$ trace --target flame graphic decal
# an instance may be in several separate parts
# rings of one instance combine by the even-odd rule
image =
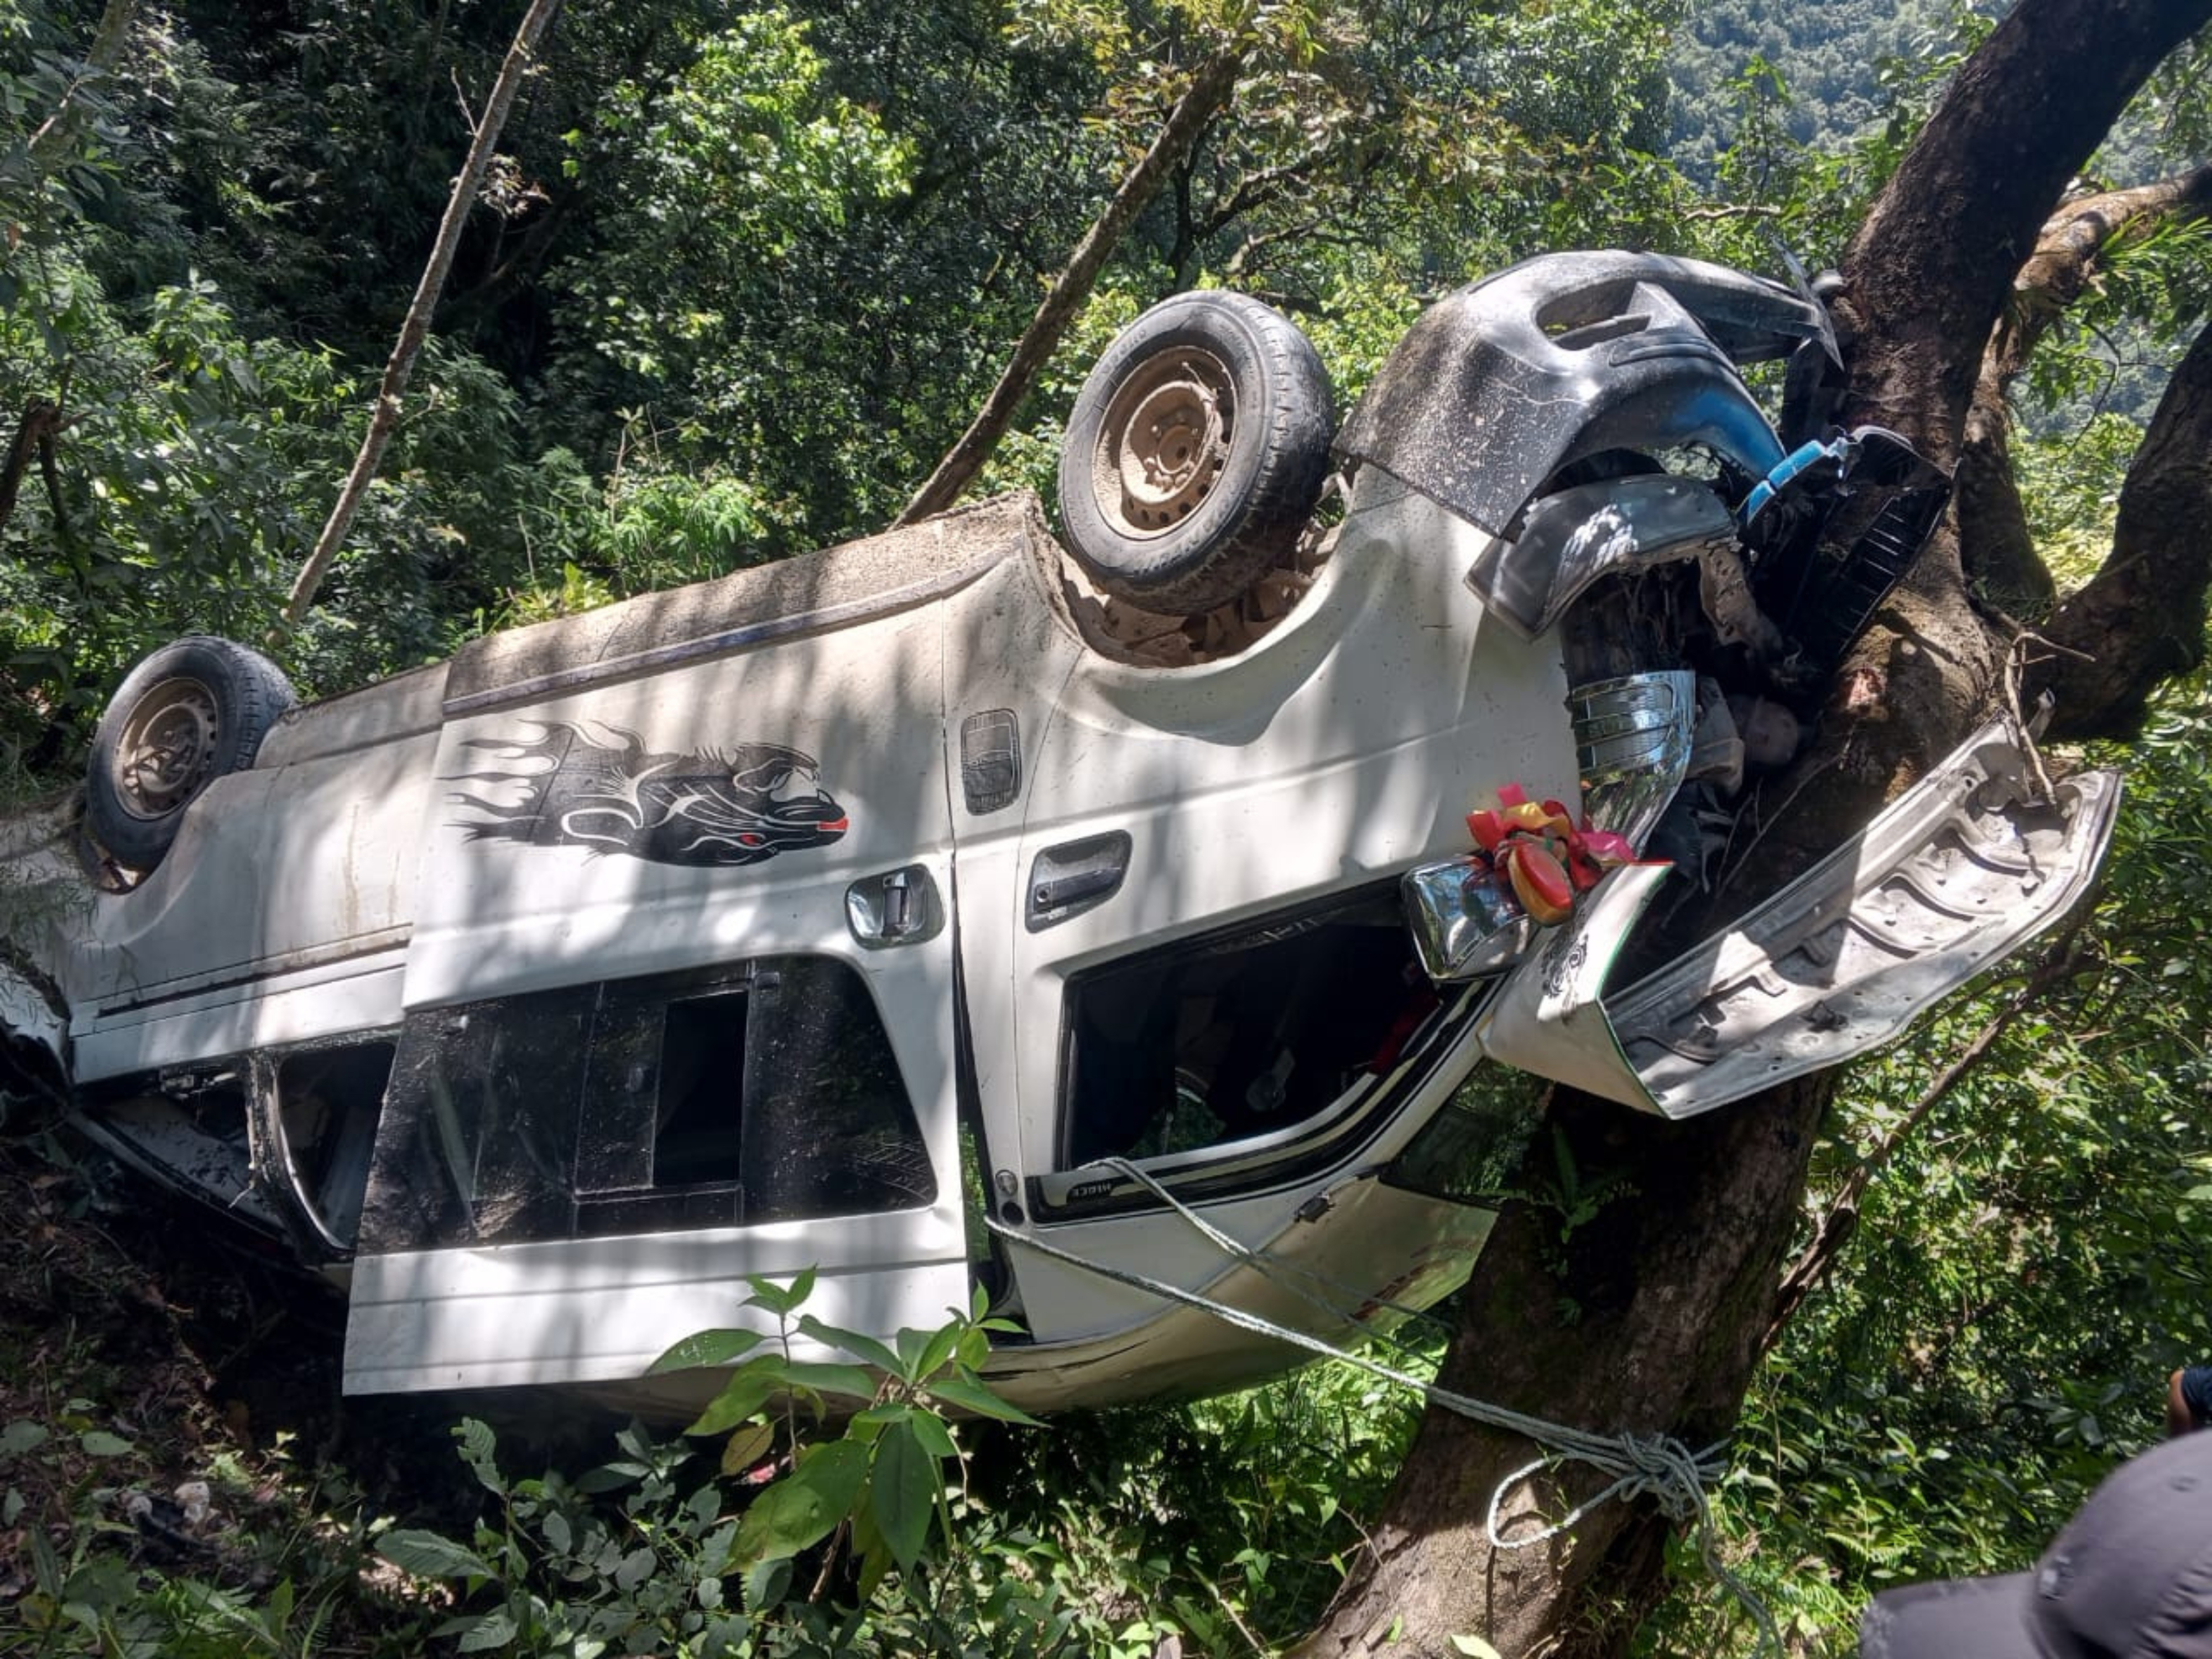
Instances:
[[[606,726],[620,741],[613,746],[593,740],[582,726],[564,723],[534,723],[534,738],[470,740],[465,746],[501,764],[448,777],[442,781],[520,786],[521,797],[507,805],[473,793],[454,792],[447,799],[486,816],[456,821],[474,840],[504,839],[536,846],[574,846],[679,866],[732,866],[758,863],[781,852],[833,843],[850,827],[843,808],[820,786],[818,763],[799,750],[757,743],[694,753],[648,753],[636,734]]]

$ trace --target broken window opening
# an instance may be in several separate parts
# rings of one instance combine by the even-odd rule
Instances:
[[[1516,1186],[1522,1155],[1541,1122],[1541,1106],[1551,1084],[1530,1073],[1492,1062],[1478,1064],[1453,1097],[1382,1172],[1382,1182],[1434,1198],[1482,1208],[1495,1209]]]
[[[229,1214],[264,1233],[278,1231],[279,1222],[253,1184],[246,1061],[239,1059],[142,1073],[86,1085],[82,1093],[87,1127],[102,1147],[153,1179],[182,1192],[210,1200]]]
[[[1394,884],[1313,913],[1272,918],[1264,925],[1139,956],[1070,981],[1063,1169],[1117,1155],[1139,1161],[1229,1145],[1289,1128],[1328,1109],[1365,1079],[1387,1072],[1437,1002],[1434,990],[1419,969]]]
[[[394,1055],[394,1042],[384,1041],[296,1050],[283,1055],[275,1067],[277,1114],[288,1173],[300,1200],[328,1245],[341,1251],[350,1249],[357,1235],[376,1130]]]
[[[670,1004],[660,1037],[660,1076],[653,1154],[652,1185],[661,1188],[740,1179],[746,994],[741,991],[723,996],[683,1000]]]

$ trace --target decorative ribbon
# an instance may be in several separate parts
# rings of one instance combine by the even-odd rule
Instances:
[[[1498,790],[1498,809],[1478,809],[1467,815],[1468,826],[1496,882],[1510,891],[1525,911],[1541,925],[1555,925],[1571,915],[1577,895],[1593,888],[1607,868],[1635,860],[1636,849],[1620,834],[1595,828],[1585,817],[1578,825],[1562,803],[1551,799],[1531,801],[1519,784],[1508,784]]]

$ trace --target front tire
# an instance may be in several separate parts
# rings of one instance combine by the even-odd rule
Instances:
[[[283,672],[255,651],[214,635],[187,635],[157,649],[136,665],[109,702],[95,732],[88,777],[86,817],[91,835],[118,864],[143,872],[157,866],[176,837],[185,808],[217,777],[250,768],[265,734],[296,700]]]
[[[1166,615],[1196,615],[1235,599],[1292,552],[1325,483],[1334,424],[1330,385],[1316,352],[1292,323],[1261,302],[1241,294],[1206,289],[1176,295],[1148,310],[1118,337],[1088,376],[1072,411],[1059,469],[1060,507],[1072,554],[1100,590],[1146,611]]]

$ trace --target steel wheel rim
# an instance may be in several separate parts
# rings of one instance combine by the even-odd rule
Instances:
[[[1227,464],[1235,429],[1233,383],[1226,367],[1208,351],[1182,346],[1155,354],[1116,390],[1105,411],[1092,471],[1094,495],[1102,515],[1119,534],[1140,540],[1166,535],[1189,517],[1210,495]]]
[[[143,820],[157,820],[176,811],[198,792],[211,769],[222,727],[214,693],[201,680],[180,676],[158,684],[136,702],[117,743],[110,769],[118,800],[128,815]]]

